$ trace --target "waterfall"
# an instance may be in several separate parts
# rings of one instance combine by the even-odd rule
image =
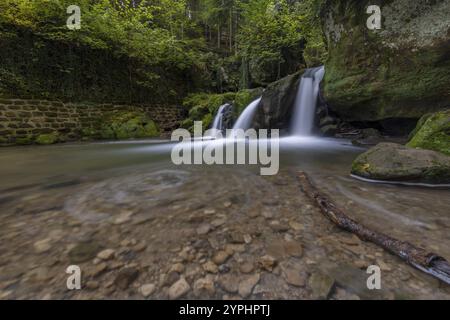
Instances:
[[[261,100],[261,97],[252,102],[246,107],[237,120],[233,127],[233,130],[240,129],[246,130],[250,128],[251,128],[253,120],[257,110],[257,108]]]
[[[213,122],[211,129],[217,130],[221,131],[223,128],[223,117],[225,112],[230,105],[229,104],[225,104],[221,106],[220,106],[216,115]]]
[[[314,123],[316,106],[320,88],[320,83],[324,77],[325,71],[324,66],[320,67],[307,69],[301,79],[294,106],[294,110],[290,129],[292,136],[307,136],[311,135]]]

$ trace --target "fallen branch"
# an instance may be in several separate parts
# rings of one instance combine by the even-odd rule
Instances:
[[[312,185],[307,175],[303,172],[299,172],[298,176],[302,188],[308,197],[312,199],[321,210],[324,215],[339,227],[358,236],[362,240],[374,243],[382,247],[386,250],[402,259],[412,266],[439,279],[445,283],[450,284],[450,264],[444,258],[413,245],[407,242],[401,241],[370,229],[350,218],[329,199]]]

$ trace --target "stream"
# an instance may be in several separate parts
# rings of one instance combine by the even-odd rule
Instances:
[[[365,149],[352,146],[347,140],[290,137],[280,139],[280,172],[274,176],[259,176],[259,167],[248,165],[218,166],[190,165],[174,166],[170,159],[171,144],[163,140],[63,144],[43,147],[13,147],[0,150],[0,298],[29,299],[35,297],[42,299],[134,298],[279,299],[450,299],[449,286],[410,267],[400,260],[372,244],[364,242],[332,225],[303,194],[295,177],[296,170],[306,171],[318,187],[332,198],[349,216],[374,229],[423,247],[450,260],[450,190],[366,183],[349,177],[351,161]],[[66,268],[74,263],[83,270],[83,289],[71,291],[66,288]],[[380,266],[382,273],[382,290],[367,290],[367,267],[374,264]],[[109,248],[112,256],[98,254]]]

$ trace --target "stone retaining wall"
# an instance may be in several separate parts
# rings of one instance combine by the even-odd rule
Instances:
[[[182,108],[177,106],[147,105],[126,105],[104,104],[82,103],[65,103],[56,101],[15,99],[0,99],[0,145],[28,144],[33,141],[38,135],[57,132],[65,136],[68,141],[73,141],[81,139],[83,129],[88,129],[94,127],[105,112],[109,112],[117,110],[124,111],[144,111],[161,129],[162,135],[166,135],[171,131],[179,127],[180,123],[184,117],[184,112]]]

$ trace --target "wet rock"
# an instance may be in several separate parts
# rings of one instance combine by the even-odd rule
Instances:
[[[234,293],[238,292],[239,284],[240,280],[237,274],[226,274],[220,277],[218,282],[221,288],[227,292],[230,293]]]
[[[193,291],[194,295],[198,298],[204,297],[211,298],[215,293],[215,285],[212,279],[212,277],[206,276],[208,277],[198,279],[194,284],[193,287]]]
[[[239,267],[240,272],[247,274],[252,272],[254,269],[254,264],[251,262],[247,262],[249,261],[242,263]]]
[[[147,297],[151,295],[155,292],[156,288],[155,284],[151,283],[147,284],[142,285],[139,289],[139,292],[145,297]]]
[[[301,265],[297,263],[287,262],[285,262],[281,264],[280,265],[283,277],[288,284],[299,287],[304,287],[306,284],[306,280],[307,282],[308,275],[303,269]]]
[[[97,255],[98,258],[102,260],[108,260],[112,258],[113,258],[115,251],[112,249],[107,249],[100,251]]]
[[[309,286],[310,286],[313,293],[313,298],[316,299],[327,299],[329,296],[334,286],[335,282],[333,278],[323,272],[317,271],[312,274],[309,280]]]
[[[163,286],[169,286],[171,285],[180,279],[180,275],[178,272],[172,271],[171,271],[163,277],[163,283],[162,281]]]
[[[99,288],[100,286],[99,282],[94,280],[91,280],[86,283],[86,288],[90,290],[95,290]]]
[[[212,226],[209,224],[203,224],[196,229],[196,233],[199,235],[205,235],[211,231],[212,230]]]
[[[398,144],[390,143],[380,143],[380,144],[361,155],[353,162],[352,169],[352,174],[360,177],[377,180],[395,181],[424,183],[450,183],[450,157],[435,151],[409,148]]]
[[[211,225],[217,228],[217,227],[221,226],[227,222],[226,218],[220,218],[213,220],[211,223]]]
[[[96,266],[89,271],[88,270],[88,275],[93,276],[91,277],[96,277],[98,276],[105,271],[106,271],[107,267],[106,263],[103,262],[98,264]]]
[[[218,273],[218,268],[216,264],[211,261],[208,261],[202,265],[204,271],[215,274]]]
[[[344,237],[340,239],[340,243],[341,242],[347,245],[352,246],[357,246],[361,244],[362,242],[357,236],[353,235],[350,237]]]
[[[114,284],[119,288],[123,290],[125,290],[136,280],[139,275],[139,271],[135,268],[133,267],[129,267],[120,271],[116,277],[114,281]]]
[[[141,252],[145,250],[147,247],[147,245],[143,242],[139,242],[141,243],[137,243],[134,247],[133,245],[133,251],[137,252]]]
[[[252,293],[253,289],[260,279],[260,275],[258,274],[253,274],[255,275],[247,276],[243,277],[240,282],[239,285],[238,291],[241,297],[246,298]]]
[[[51,241],[53,241],[49,238],[41,240],[40,240],[34,243],[34,248],[37,253],[43,253],[49,251],[51,247]]]
[[[70,250],[68,254],[71,262],[74,263],[79,263],[87,261],[93,259],[101,249],[101,247],[95,242],[81,242],[83,243],[79,243],[74,247]]]
[[[303,248],[301,244],[299,242],[295,241],[285,241],[284,244],[284,249],[286,253],[289,256],[301,258],[303,254]]]
[[[261,269],[266,270],[270,272],[272,272],[272,271],[276,265],[276,261],[277,262],[275,258],[269,255],[264,255],[266,256],[262,256],[258,261],[258,264]]]
[[[231,254],[224,250],[220,250],[222,251],[219,251],[213,256],[212,261],[217,265],[218,265],[222,264],[226,262],[230,256],[230,255]]]
[[[176,272],[180,274],[184,272],[185,268],[185,266],[181,263],[177,263],[171,266],[173,267],[170,268],[170,272]]]
[[[283,223],[277,220],[273,220],[275,221],[271,221],[269,225],[270,227],[273,231],[281,233],[285,232],[289,230],[289,227]]]
[[[290,220],[289,225],[294,231],[300,231],[304,229],[304,226],[301,224],[295,221],[291,221]]]
[[[392,271],[392,268],[387,264],[383,261],[379,259],[378,260],[377,258],[376,263],[380,268],[383,271]]]
[[[173,300],[178,299],[182,297],[190,291],[190,286],[185,279],[185,278],[182,277],[170,287],[168,291],[169,299]]]
[[[121,213],[114,219],[113,224],[118,225],[126,223],[130,221],[131,221],[131,217],[133,214],[133,212],[131,211],[126,211]]]

